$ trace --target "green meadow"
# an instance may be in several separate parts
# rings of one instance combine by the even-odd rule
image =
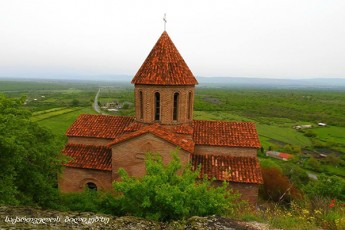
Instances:
[[[77,108],[72,110],[68,112],[60,113],[62,114],[47,113],[47,115],[51,115],[51,116],[44,119],[38,121],[40,125],[41,125],[51,130],[54,134],[60,138],[63,138],[68,128],[75,120],[80,114],[93,114],[95,113],[92,109],[91,107],[85,107],[83,108]]]
[[[194,109],[194,119],[203,120],[246,121],[255,122],[262,146],[265,151],[270,149],[295,154],[297,158],[315,158],[322,163],[322,168],[326,173],[345,176],[345,167],[341,167],[345,159],[345,92],[332,90],[287,89],[281,90],[267,89],[207,88],[198,87],[196,91]],[[99,87],[101,90],[98,101],[101,106],[109,102],[128,103],[127,107],[116,113],[108,113],[112,115],[134,116],[134,98],[133,87],[116,83],[45,81],[26,82],[16,81],[1,81],[0,91],[10,97],[26,97],[26,108],[32,112],[32,120],[51,130],[60,140],[66,141],[65,132],[80,114],[84,113],[95,114],[92,105]],[[297,130],[293,127],[297,125],[311,125],[313,128]],[[337,161],[330,161],[325,158],[320,158],[320,154],[335,157]],[[327,127],[318,127],[317,122],[327,123]],[[308,170],[313,170],[312,166]]]

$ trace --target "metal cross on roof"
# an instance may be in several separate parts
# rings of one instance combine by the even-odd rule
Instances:
[[[167,21],[166,17],[166,13],[165,13],[163,18],[164,24],[164,31],[166,31],[166,25]]]

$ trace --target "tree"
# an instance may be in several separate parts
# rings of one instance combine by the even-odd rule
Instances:
[[[154,220],[172,220],[186,218],[195,215],[203,216],[214,214],[224,214],[224,212],[232,210],[234,202],[238,195],[232,193],[227,187],[227,185],[224,181],[223,186],[217,187],[213,187],[210,181],[206,179],[201,180],[196,183],[199,172],[195,172],[191,171],[190,167],[186,167],[180,176],[178,172],[181,168],[180,160],[175,152],[172,155],[173,159],[168,165],[164,166],[161,156],[150,154],[145,161],[147,174],[141,178],[133,178],[128,175],[124,169],[118,170],[122,180],[113,184],[116,191],[123,195],[118,199],[125,213]]]
[[[123,109],[129,109],[129,105],[130,104],[127,103],[123,104],[122,110]]]
[[[30,204],[34,203],[45,206],[52,205],[57,196],[57,173],[60,168],[61,162],[58,156],[60,152],[52,134],[47,130],[41,127],[36,123],[30,121],[30,113],[22,107],[25,98],[17,99],[7,99],[4,95],[0,95],[0,184],[0,204]]]
[[[72,106],[76,107],[80,105],[80,101],[77,99],[73,99],[71,102],[71,106]]]

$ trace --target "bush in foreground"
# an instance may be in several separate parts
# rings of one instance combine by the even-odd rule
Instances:
[[[116,191],[122,193],[119,199],[120,205],[125,213],[128,214],[149,219],[164,221],[188,218],[195,215],[202,216],[217,214],[223,214],[226,212],[232,211],[235,205],[238,195],[234,194],[227,188],[226,182],[220,187],[213,187],[210,180],[204,179],[196,182],[199,172],[195,172],[191,171],[190,167],[186,167],[180,176],[178,172],[182,167],[176,152],[172,154],[173,160],[166,166],[162,163],[162,158],[158,155],[149,154],[145,162],[146,166],[146,175],[141,178],[133,178],[128,175],[125,170],[121,169],[119,171],[122,181],[114,182],[114,187]]]
[[[120,213],[121,208],[118,205],[120,204],[116,200],[116,196],[110,193],[98,191],[94,191],[87,189],[82,192],[75,192],[63,194],[60,194],[60,206],[57,208],[61,211],[69,211],[88,212],[101,213],[117,215],[121,215],[124,213]]]

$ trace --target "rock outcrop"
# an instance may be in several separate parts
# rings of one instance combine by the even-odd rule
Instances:
[[[0,206],[0,229],[87,229],[91,230],[106,229],[131,229],[135,230],[168,229],[166,230],[187,229],[193,230],[200,229],[211,229],[246,230],[260,230],[269,229],[267,224],[263,224],[255,222],[241,222],[218,216],[200,217],[192,217],[187,220],[181,221],[176,221],[165,223],[157,222],[130,216],[117,217],[110,215],[85,212],[61,212],[53,210],[45,210],[37,208],[28,207]]]

